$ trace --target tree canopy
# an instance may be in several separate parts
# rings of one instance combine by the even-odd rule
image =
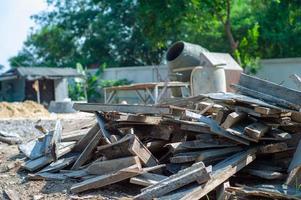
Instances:
[[[293,57],[300,56],[301,35],[301,8],[298,0],[189,0],[182,1],[174,0],[103,0],[47,0],[49,9],[32,17],[37,25],[31,32],[25,42],[22,50],[9,60],[12,66],[24,66],[75,67],[77,62],[88,67],[97,67],[105,63],[110,67],[159,64],[164,59],[164,55],[169,45],[178,40],[199,44],[211,51],[231,53],[244,67],[254,67],[259,58]]]

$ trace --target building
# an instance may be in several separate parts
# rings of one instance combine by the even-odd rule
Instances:
[[[47,106],[51,101],[62,101],[68,97],[68,78],[81,77],[83,76],[79,73],[78,73],[76,69],[68,68],[59,68],[37,67],[17,67],[19,68],[14,68],[0,75],[0,101],[6,101],[10,102],[17,101],[31,100],[39,102]]]

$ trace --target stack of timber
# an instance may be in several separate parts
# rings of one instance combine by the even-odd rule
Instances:
[[[242,73],[240,83],[232,86],[238,93],[213,93],[175,100],[166,100],[165,104],[153,105],[117,105],[82,103],[74,104],[75,110],[95,113],[95,121],[81,126],[77,126],[72,130],[66,130],[57,122],[55,130],[46,131],[43,137],[29,143],[20,145],[20,150],[30,159],[22,166],[30,172],[28,179],[63,180],[70,178],[79,180],[70,189],[70,193],[79,193],[124,181],[141,186],[141,192],[132,198],[137,199],[199,199],[203,198],[218,199],[301,199],[301,192],[297,187],[301,182],[301,123],[301,92],[292,90]]]

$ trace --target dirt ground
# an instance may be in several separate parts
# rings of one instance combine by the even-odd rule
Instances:
[[[5,190],[10,189],[15,193],[23,200],[31,199],[35,200],[68,199],[131,199],[131,197],[139,192],[141,188],[137,186],[132,185],[127,182],[112,185],[101,189],[88,192],[77,195],[70,194],[69,189],[72,184],[77,182],[76,180],[56,181],[28,181],[27,176],[28,172],[24,171],[20,167],[25,160],[25,156],[19,153],[18,146],[16,145],[10,145],[0,142],[0,199],[8,199],[4,193]],[[30,119],[10,119],[0,120],[0,131],[13,131],[22,137],[23,141],[27,141],[38,136],[40,133],[33,127],[37,124],[41,125],[46,128],[51,128],[55,123],[56,118],[62,119],[63,123],[68,123],[68,121],[81,120],[87,117],[91,117],[91,115],[80,113],[74,114],[65,114],[52,116],[47,119],[32,118]]]

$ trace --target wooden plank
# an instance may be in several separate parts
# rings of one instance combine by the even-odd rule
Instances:
[[[217,148],[230,147],[235,146],[234,144],[223,142],[225,143],[223,143],[216,141],[209,141],[207,142],[203,140],[192,140],[194,141],[179,142],[166,144],[165,146],[169,149],[171,153],[178,153],[187,151],[191,150],[204,149],[213,148]]]
[[[275,143],[264,145],[258,148],[258,153],[266,154],[270,154],[279,152],[286,151],[288,148],[287,143],[283,142],[279,142],[281,143]]]
[[[138,168],[141,169],[139,158],[136,156],[132,156],[130,157],[120,158],[111,160],[101,161],[97,161],[88,166],[86,170],[88,174],[98,175],[102,175],[115,172],[124,168],[126,168],[131,166],[137,164]]]
[[[27,157],[31,159],[35,159],[40,157],[44,155],[45,153],[45,144],[44,137],[43,139],[37,140],[32,140],[26,143],[21,144],[18,146],[20,151]]]
[[[70,189],[72,193],[77,193],[92,189],[94,189],[102,187],[128,179],[138,175],[143,174],[147,172],[152,171],[159,169],[166,165],[160,165],[153,167],[146,168],[140,169],[137,165],[133,165],[133,166],[120,170],[119,171],[112,174],[109,174],[97,176],[79,183],[72,185],[71,189]]]
[[[56,161],[58,158],[58,152],[59,148],[58,148],[60,140],[61,140],[62,130],[62,125],[60,120],[57,120],[55,126],[53,134],[53,137],[51,138],[50,147],[51,152],[50,150],[50,152],[52,156],[54,161]],[[44,148],[47,149],[47,146]]]
[[[96,148],[102,138],[101,130],[99,130],[94,136],[90,142],[83,151],[78,158],[74,164],[71,169],[75,170],[80,168],[83,165],[91,158],[92,153]]]
[[[56,161],[52,163],[40,171],[39,172],[39,173],[44,172],[56,172],[62,169],[63,169],[68,166],[75,162],[78,157],[78,155],[73,155],[59,159]]]
[[[301,166],[301,141],[300,139],[297,147],[297,148],[295,152],[288,168],[287,172],[291,172],[293,169],[298,167]]]
[[[106,158],[111,159],[129,156],[133,155],[139,157],[144,165],[149,167],[154,166],[158,164],[157,160],[151,153],[143,144],[139,139],[138,137],[133,134],[129,134],[125,136],[120,140],[114,143],[98,147],[98,152],[106,157]]]
[[[61,140],[62,142],[79,141],[88,133],[91,128],[86,128],[82,129],[71,131],[67,133],[62,135]]]
[[[180,125],[181,130],[192,131],[192,132],[203,133],[211,133],[210,127],[209,126],[205,124],[205,125],[202,123],[197,123],[193,122],[189,124],[188,123],[184,123]]]
[[[270,95],[266,93],[261,93],[255,90],[249,89],[249,88],[234,84],[230,86],[231,87],[243,94],[256,98],[260,99],[261,100],[266,101],[272,104],[281,106],[287,108],[295,110],[299,110],[300,109],[300,105],[294,104],[290,102],[283,99],[278,98],[274,96]]]
[[[281,110],[278,109],[259,106],[255,106],[254,111],[260,114],[268,115],[279,114],[281,113]]]
[[[23,167],[27,170],[33,172],[31,171],[35,171],[45,166],[53,161],[53,157],[49,156],[43,156],[34,160],[30,160],[24,163]],[[70,152],[73,148],[75,144],[76,143],[69,143],[68,145],[60,144],[58,153],[58,157],[60,157]]]
[[[200,162],[194,164],[190,167],[180,171],[177,173],[157,183],[146,188],[142,189],[142,193],[139,194],[134,197],[135,200],[150,200],[156,197],[160,197],[161,196],[191,183],[197,180],[201,181],[201,183],[203,183],[209,180],[210,176],[208,172],[205,167],[204,163]]]
[[[247,169],[243,171],[246,172],[251,175],[259,177],[265,179],[269,180],[282,179],[285,175],[279,172],[273,171],[263,170],[251,169]]]
[[[162,175],[158,174],[150,173],[146,173],[132,178],[130,179],[130,183],[143,186],[150,186],[156,184],[161,181],[169,177],[167,176]]]
[[[141,115],[121,115],[118,121],[122,121],[139,122],[149,124],[158,125],[162,121],[162,117],[149,116]]]
[[[233,112],[229,114],[226,119],[221,125],[222,128],[226,129],[231,127],[237,123],[245,118],[246,118],[247,114],[242,112]]]
[[[79,140],[74,148],[74,151],[81,152],[83,151],[90,142],[94,136],[98,133],[99,129],[100,129],[98,124],[95,124],[87,133],[81,140]]]
[[[249,89],[257,91],[261,93],[273,96],[277,98],[282,99],[297,105],[301,105],[301,92],[296,90],[290,89],[286,87],[276,84],[266,80],[261,79],[257,77],[248,75],[242,73],[240,77],[239,85],[249,88]]]
[[[267,133],[269,129],[269,127],[261,123],[257,122],[251,124],[246,127],[245,128],[244,130],[245,134],[253,138],[258,140],[260,138],[266,134],[264,133]]]
[[[170,162],[173,163],[182,163],[196,161],[202,161],[215,158],[218,157],[224,156],[228,154],[229,154],[242,150],[242,148],[240,147],[231,147],[229,148],[224,148],[208,150],[199,151],[180,153],[176,154],[172,157],[170,158]]]
[[[210,127],[211,132],[215,134],[229,139],[233,141],[247,145],[251,144],[249,142],[249,141],[240,138],[228,132],[219,126],[219,124],[214,120],[199,114],[191,112],[192,111],[185,111],[185,116],[193,119],[197,120],[206,124]]]
[[[298,166],[294,168],[290,171],[285,183],[286,184],[290,186],[293,186],[294,187],[300,184],[301,182],[301,166]]]
[[[167,106],[157,106],[137,105],[124,105],[119,104],[117,105],[111,104],[107,104],[87,103],[74,103],[73,107],[75,110],[89,112],[101,111],[104,112],[111,112],[116,111],[114,112],[134,113],[154,114],[171,114],[171,109]]]
[[[133,166],[120,170],[119,171],[112,174],[101,175],[94,178],[88,179],[79,183],[72,185],[71,189],[69,190],[73,193],[77,193],[92,189],[100,188],[101,187],[125,180],[138,175],[143,173],[142,172],[141,169],[140,171],[137,165],[133,165]]]
[[[213,171],[211,175],[211,179],[203,185],[195,187],[192,191],[190,190],[183,194],[182,193],[183,197],[178,199],[185,200],[197,200],[203,197],[211,191],[213,190],[219,185],[227,180],[232,176],[243,168],[250,163],[256,158],[255,153],[256,153],[256,149],[250,149],[248,150],[237,153],[214,166],[213,167]]]

